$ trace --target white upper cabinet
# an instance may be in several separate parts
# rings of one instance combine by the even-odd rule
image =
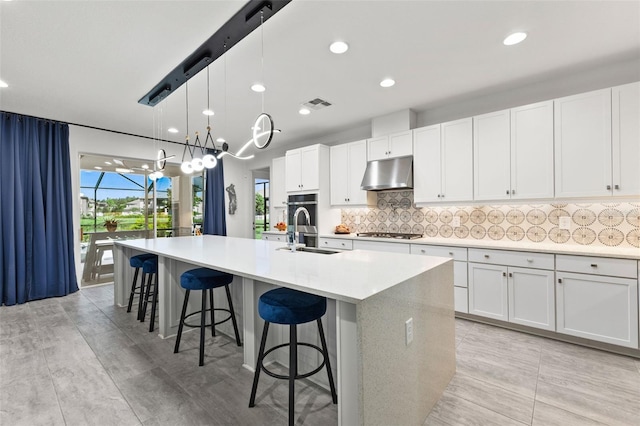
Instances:
[[[496,112],[473,117],[474,163],[474,200],[493,200],[510,199],[511,192],[510,183],[510,110]]]
[[[473,152],[472,119],[468,118],[422,128],[414,130],[414,202],[448,202],[469,201],[473,200]]]
[[[575,197],[604,196],[611,195],[613,186],[612,180],[611,109],[611,89],[605,89],[558,99],[554,101],[555,167],[555,197]]]
[[[638,82],[612,88],[612,144],[613,166],[613,195],[640,195],[640,82]]]
[[[553,101],[548,101],[511,109],[511,199],[554,198],[554,156]]]
[[[367,205],[368,201],[367,195],[367,191],[361,189],[361,183],[367,164],[367,140],[359,141],[330,147],[331,205]]]
[[[316,191],[319,189],[320,178],[319,174],[320,170],[320,153],[321,145],[314,145],[292,150],[286,152],[285,168],[286,192]]]
[[[285,157],[280,157],[272,159],[272,163],[269,187],[270,187],[270,206],[276,208],[281,208],[286,207],[287,199],[285,185]]]
[[[407,131],[399,132],[384,136],[378,137],[367,140],[368,151],[367,155],[368,161],[399,157],[412,155],[413,151],[412,150],[413,134],[411,130]]]

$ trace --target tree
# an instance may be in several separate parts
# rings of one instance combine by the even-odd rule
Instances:
[[[265,211],[264,210],[264,198],[262,194],[260,193],[256,193],[255,196],[255,214],[258,215],[264,215]]]

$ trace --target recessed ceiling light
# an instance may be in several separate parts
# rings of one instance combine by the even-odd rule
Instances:
[[[94,168],[98,170],[102,170],[102,167],[98,166],[94,166]]]
[[[4,88],[8,87],[8,84],[5,82],[1,80],[0,81],[0,88]]]
[[[299,109],[299,114],[304,115],[309,115],[311,111],[307,108],[303,107]]]
[[[170,133],[178,133],[178,129],[177,129],[173,127],[169,128],[166,130]]]
[[[259,93],[264,92],[266,89],[264,85],[260,83],[256,83],[251,86],[251,90],[252,90]]]
[[[227,141],[223,138],[220,137],[216,139],[216,142],[221,143],[223,143]]]
[[[116,172],[123,173],[132,173],[133,171],[132,169],[124,168],[115,168]]]
[[[391,87],[395,85],[395,81],[394,80],[390,78],[386,78],[380,82],[380,86],[386,88]]]
[[[142,163],[141,168],[146,170],[147,168],[148,170],[149,166],[148,164],[143,164]]]
[[[112,165],[112,163],[108,161],[105,161],[105,164],[108,165]]]
[[[517,32],[512,34],[511,34],[504,39],[503,44],[508,46],[517,44],[521,42],[526,39],[527,35],[526,33],[522,32]]]
[[[203,110],[202,113],[207,116],[213,116],[215,114],[214,111],[213,111],[209,109],[205,109],[207,110]]]
[[[331,44],[329,48],[332,53],[339,54],[345,53],[349,48],[349,46],[346,42],[340,41],[336,41]]]

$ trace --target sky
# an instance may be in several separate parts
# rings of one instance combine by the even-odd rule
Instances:
[[[138,174],[122,174],[133,181],[128,180],[120,174],[112,172],[104,172],[103,178],[100,183],[97,195],[97,200],[104,200],[108,198],[144,197],[144,186],[145,176]],[[94,194],[94,188],[100,176],[103,172],[86,170],[81,170],[80,183],[82,195],[93,198]],[[166,190],[171,188],[171,179],[166,176],[158,180],[158,189],[162,196],[166,195]],[[151,181],[147,178],[147,187]],[[105,189],[107,188],[115,188],[113,189]],[[138,183],[137,186],[134,182]]]

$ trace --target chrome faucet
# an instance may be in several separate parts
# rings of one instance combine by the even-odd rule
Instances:
[[[287,240],[288,246],[292,249],[290,250],[296,252],[296,234],[297,230],[298,216],[301,212],[304,213],[305,218],[307,226],[310,226],[310,215],[308,211],[305,207],[301,206],[295,210],[293,217],[293,224],[289,228],[287,235]]]

